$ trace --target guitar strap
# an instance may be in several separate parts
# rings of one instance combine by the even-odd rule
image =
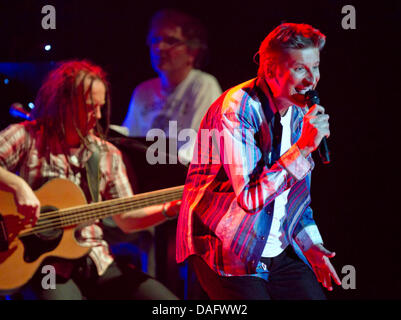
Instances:
[[[95,150],[93,152],[91,156],[85,165],[86,169],[86,173],[89,190],[93,201],[98,203],[99,199],[99,190],[100,172],[99,167],[100,157],[100,153],[99,148],[95,145],[93,145]]]
[[[100,156],[100,151],[98,147],[94,145],[95,149],[91,156],[85,165],[86,169],[86,173],[88,184],[89,190],[93,201],[98,203],[99,199],[99,190],[100,172],[99,168]],[[112,217],[108,217],[101,219],[103,226],[112,227],[117,227]]]
[[[100,155],[100,151],[98,147],[94,144],[93,145],[92,154],[88,161],[85,164],[88,187],[89,191],[94,202],[98,202],[99,198],[99,190],[100,172],[99,167]],[[52,264],[56,266],[57,274],[61,275],[63,278],[67,278],[71,277],[76,262],[71,260],[65,260],[64,258],[61,263],[57,258]],[[78,261],[87,260],[88,256],[79,259]]]

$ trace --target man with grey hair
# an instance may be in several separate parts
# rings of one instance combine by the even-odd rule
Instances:
[[[221,95],[221,89],[215,77],[198,69],[204,64],[207,51],[206,31],[199,20],[183,12],[171,9],[164,9],[155,13],[151,20],[147,41],[149,47],[152,67],[157,72],[158,77],[146,81],[137,86],[133,93],[125,120],[122,125],[129,129],[129,135],[135,137],[145,137],[151,129],[162,129],[166,137],[175,138],[169,135],[170,121],[176,121],[177,133],[184,129],[193,129],[195,134],[198,129],[202,118],[211,104]],[[185,143],[189,149],[181,153],[185,164],[191,160],[193,144]],[[178,147],[182,146],[184,141],[178,141]]]
[[[188,259],[194,268],[200,283],[211,299],[326,299],[320,284],[332,291],[332,278],[336,284],[340,284],[339,278],[329,259],[336,255],[325,248],[310,207],[310,178],[314,165],[311,155],[322,139],[330,135],[328,117],[322,106],[315,104],[308,110],[305,100],[305,92],[315,89],[320,77],[319,71],[320,53],[326,38],[321,32],[306,24],[285,23],[274,29],[261,44],[259,52],[260,64],[257,78],[238,85],[227,91],[210,107],[201,124],[201,129],[222,131],[217,144],[214,134],[203,140],[199,134],[195,147],[194,158],[189,168],[177,229],[177,263]],[[221,162],[203,161],[215,153],[217,147]]]

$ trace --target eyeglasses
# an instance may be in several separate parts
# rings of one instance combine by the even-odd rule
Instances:
[[[154,36],[156,37],[152,37],[148,38],[147,42],[148,46],[153,46],[158,45],[161,43],[163,43],[169,47],[172,47],[184,44],[186,44],[187,41],[182,39],[179,39],[175,37],[167,36]]]

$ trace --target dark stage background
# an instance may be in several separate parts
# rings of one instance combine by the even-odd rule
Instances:
[[[256,76],[257,67],[251,59],[264,38],[280,21],[310,23],[327,35],[327,44],[321,55],[321,79],[318,87],[322,104],[330,115],[331,136],[328,141],[332,154],[332,164],[325,166],[319,164],[317,156],[312,185],[312,206],[327,248],[336,251],[337,255],[332,261],[342,279],[342,266],[353,265],[356,271],[356,289],[345,290],[339,286],[328,295],[329,299],[401,299],[400,282],[401,259],[400,236],[399,183],[400,179],[396,135],[401,124],[399,114],[400,71],[400,40],[401,1],[395,1],[261,1],[113,1],[107,2],[75,0],[65,1],[6,1],[0,0],[0,73],[3,73],[0,85],[0,130],[15,120],[8,115],[9,104],[18,101],[25,104],[33,100],[45,72],[52,66],[51,62],[75,58],[86,58],[104,67],[108,73],[112,88],[112,123],[121,124],[126,112],[132,91],[137,84],[155,75],[151,68],[145,41],[149,18],[157,10],[164,7],[178,8],[199,17],[208,28],[210,49],[209,62],[204,70],[216,76],[224,90]],[[182,288],[173,284],[182,281],[178,273],[165,274],[175,260],[174,250],[159,250],[159,279],[182,295]],[[41,9],[46,3],[56,7],[56,30],[43,30]],[[341,25],[343,5],[352,4],[356,10],[356,30],[344,30]],[[158,189],[169,178],[170,170],[165,170],[162,178],[148,178],[146,188]],[[47,53],[42,46],[48,42],[53,46]],[[10,81],[6,86],[4,77]]]

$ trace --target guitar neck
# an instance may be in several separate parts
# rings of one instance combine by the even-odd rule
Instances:
[[[21,234],[22,236],[30,234],[33,232],[40,232],[58,228],[62,228],[90,222],[117,214],[119,214],[147,207],[181,199],[182,197],[184,186],[178,186],[170,188],[140,194],[129,197],[110,200],[54,211],[43,213],[34,228]]]

